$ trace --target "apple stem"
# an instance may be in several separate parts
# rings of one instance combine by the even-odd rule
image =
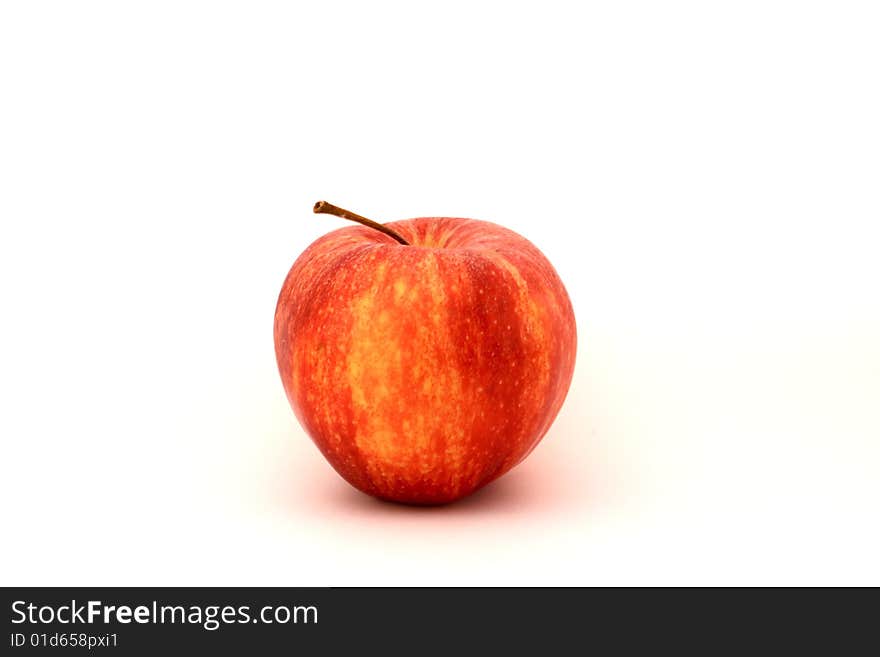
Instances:
[[[313,210],[315,214],[330,214],[342,218],[356,222],[381,232],[391,237],[401,244],[409,246],[410,245],[399,233],[384,225],[324,201],[319,201],[314,205]]]

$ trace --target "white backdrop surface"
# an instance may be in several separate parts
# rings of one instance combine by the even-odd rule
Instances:
[[[880,9],[871,2],[515,2],[330,2],[3,3],[0,12],[0,273],[3,300],[0,348],[0,493],[4,539],[0,544],[0,581],[6,585],[880,584],[880,258]],[[310,214],[321,198],[381,220],[433,215],[477,217],[501,223],[533,240],[556,266],[571,295],[579,325],[578,363],[569,399],[543,444],[512,473],[461,504],[417,510],[372,501],[339,480],[298,426],[283,394],[274,362],[272,320],[277,293],[291,262],[314,239],[343,222]]]

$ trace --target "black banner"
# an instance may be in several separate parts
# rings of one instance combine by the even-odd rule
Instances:
[[[469,654],[479,645],[497,654],[503,650],[537,650],[539,654],[580,653],[592,647],[644,648],[646,641],[657,647],[694,643],[707,649],[720,646],[759,647],[754,638],[758,636],[764,649],[773,645],[774,637],[782,637],[780,648],[797,638],[815,640],[850,594],[838,591],[820,595],[810,591],[610,589],[480,589],[162,588],[3,588],[5,629],[3,654],[148,654],[219,650],[236,653],[289,654],[303,649],[306,654],[336,654],[353,649],[366,654],[418,654],[427,650]],[[852,630],[870,627],[876,605],[848,614],[848,635],[836,639],[855,637]]]

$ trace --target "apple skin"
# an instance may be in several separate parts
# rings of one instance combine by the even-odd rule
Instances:
[[[312,243],[295,262],[285,280],[277,303],[274,325],[275,352],[283,385],[296,417],[334,469],[355,488],[381,499],[413,504],[441,504],[460,499],[497,478],[522,461],[545,435],[564,402],[573,374],[577,341],[575,318],[567,292],[552,265],[534,245],[516,233],[493,223],[471,219],[432,217],[386,223],[410,243],[405,246],[379,231],[359,225],[335,230]]]

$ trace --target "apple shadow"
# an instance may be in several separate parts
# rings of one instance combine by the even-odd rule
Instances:
[[[431,505],[418,505],[401,503],[372,497],[346,485],[335,486],[331,494],[336,504],[349,510],[392,515],[475,515],[482,514],[515,513],[528,510],[537,506],[533,486],[526,485],[524,479],[536,477],[527,477],[522,473],[511,472],[462,499],[447,504]],[[546,501],[546,494],[541,496]]]

